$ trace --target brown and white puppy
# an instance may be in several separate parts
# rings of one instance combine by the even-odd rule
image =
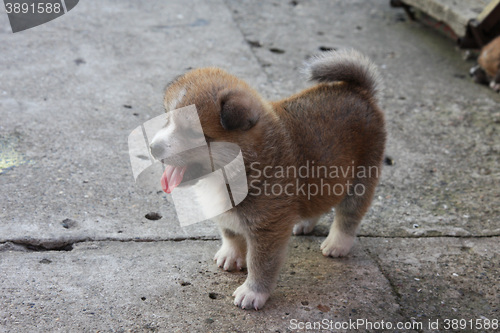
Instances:
[[[488,85],[496,92],[500,92],[500,36],[499,36],[482,48],[481,52],[478,58],[478,65],[470,69],[470,73],[476,83]]]
[[[243,202],[215,219],[222,233],[222,246],[215,256],[218,266],[228,271],[247,267],[248,275],[245,283],[236,289],[234,303],[244,309],[262,309],[276,283],[280,268],[284,260],[290,234],[305,234],[311,232],[321,215],[335,207],[335,218],[328,236],[321,245],[322,255],[335,257],[347,255],[353,244],[358,227],[372,200],[382,162],[386,137],[383,113],[376,104],[377,75],[375,67],[367,58],[354,51],[333,51],[313,59],[306,69],[310,80],[318,82],[314,86],[280,101],[268,102],[245,82],[218,68],[195,69],[179,77],[167,87],[164,104],[167,111],[195,104],[207,142],[232,142],[240,147],[244,158],[249,193]],[[151,146],[152,153],[169,150],[169,126],[176,126],[169,124],[154,137]]]

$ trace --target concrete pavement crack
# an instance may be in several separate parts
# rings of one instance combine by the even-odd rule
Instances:
[[[373,261],[382,275],[387,281],[395,297],[397,303],[399,307],[397,311],[400,316],[407,322],[413,322],[412,318],[406,315],[404,309],[402,302],[402,296],[399,291],[398,287],[390,278],[382,266],[377,256],[372,253],[369,249],[365,247],[364,250]],[[421,333],[424,331],[417,329],[416,332]]]
[[[210,236],[206,237],[200,236],[194,237],[183,237],[161,238],[150,238],[146,237],[142,238],[136,237],[121,238],[103,237],[100,238],[80,237],[61,239],[46,239],[48,240],[30,238],[10,239],[0,242],[0,252],[12,250],[15,251],[38,252],[45,251],[69,251],[73,250],[75,244],[79,243],[94,242],[120,242],[124,243],[131,242],[137,243],[158,242],[172,242],[195,241],[218,241],[221,239],[216,236]],[[377,236],[363,235],[357,237],[361,240],[365,238],[398,239],[436,238],[454,238],[477,239],[500,237],[499,235],[465,236],[454,236],[450,235],[434,236]],[[310,235],[310,237],[323,238],[327,235]]]
[[[247,39],[245,34],[241,28],[239,24],[237,19],[235,17],[233,12],[230,6],[226,3],[228,2],[224,0],[221,2],[223,2],[229,12],[234,23],[247,45],[253,57],[254,57],[261,68],[262,71],[266,76],[269,82],[271,79],[265,68],[264,64],[260,59],[255,52],[253,48],[249,43],[248,39]]]
[[[491,238],[500,237],[500,234],[496,234],[487,235],[450,235],[446,234],[438,235],[380,235],[358,234],[357,237],[360,238],[372,238],[395,239],[407,239],[430,238],[459,238],[474,239]],[[329,234],[317,232],[313,232],[307,236],[320,237],[325,237]]]
[[[37,252],[52,251],[71,251],[74,249],[74,245],[79,243],[98,242],[121,242],[125,243],[130,242],[138,243],[155,242],[171,242],[194,241],[212,241],[219,240],[219,238],[213,237],[177,237],[161,239],[153,238],[126,238],[122,239],[112,238],[86,238],[65,239],[61,240],[53,239],[49,240],[29,239],[17,239],[0,242],[0,252],[7,251]]]

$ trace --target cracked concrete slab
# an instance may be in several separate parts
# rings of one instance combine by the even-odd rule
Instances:
[[[288,259],[281,274],[277,288],[262,311],[242,311],[233,305],[231,294],[245,280],[246,272],[228,273],[218,268],[212,260],[220,241],[150,242],[90,242],[78,244],[72,252],[3,252],[0,257],[0,283],[2,287],[0,320],[1,326],[13,331],[76,331],[126,332],[131,331],[210,332],[288,332],[301,322],[320,322],[326,320],[340,323],[360,318],[368,320],[403,320],[390,286],[374,262],[361,246],[357,246],[348,259],[324,258],[319,251],[320,239],[312,237],[302,237],[291,242]]]
[[[173,204],[167,201],[158,183],[157,191],[145,190],[134,185],[128,153],[127,136],[135,127],[163,112],[162,97],[164,86],[175,77],[190,68],[205,66],[220,66],[246,78],[256,87],[267,86],[267,79],[235,25],[229,11],[221,1],[193,2],[150,2],[146,5],[132,1],[108,2],[82,2],[69,13],[42,26],[16,34],[11,34],[6,15],[0,15],[0,46],[1,58],[0,108],[2,115],[0,138],[14,142],[16,150],[27,162],[1,174],[0,242],[15,240],[30,242],[43,239],[48,243],[55,239],[74,241],[89,239],[128,239],[132,238],[165,239],[178,237],[215,236],[216,230],[211,222],[181,229],[176,221]],[[150,222],[144,216],[150,212],[159,212],[165,219]],[[77,221],[74,227],[64,229],[60,223],[67,218]]]
[[[382,3],[368,8],[361,1],[322,3],[239,3],[214,1],[194,6],[194,12],[181,5],[156,3],[157,12],[138,4],[110,3],[102,13],[95,13],[95,5],[81,3],[76,11],[33,30],[10,35],[3,16],[2,75],[0,106],[10,117],[3,117],[0,136],[16,143],[14,149],[24,156],[25,163],[2,174],[1,242],[14,239],[29,242],[62,238],[66,242],[90,239],[127,239],[138,237],[161,239],[217,235],[213,225],[207,222],[181,230],[175,222],[175,211],[163,193],[146,191],[133,185],[127,153],[126,136],[136,126],[161,112],[161,91],[167,82],[187,68],[208,65],[222,66],[247,80],[268,97],[284,96],[308,85],[298,73],[304,60],[321,48],[355,47],[371,56],[380,67],[385,83],[380,98],[387,115],[389,136],[387,153],[395,164],[386,167],[374,203],[361,228],[361,234],[385,236],[496,235],[500,233],[499,210],[498,144],[495,139],[498,126],[498,96],[462,78],[468,67],[446,39],[419,25],[403,22],[397,11]],[[331,215],[323,219],[316,232],[325,236]],[[151,222],[143,217],[153,211],[169,218]],[[67,218],[78,221],[74,228],[61,228],[61,222]],[[338,18],[332,21],[322,13],[334,13]],[[139,22],[123,30],[112,27],[125,27],[129,21]],[[109,29],[103,26],[100,20],[109,22]],[[290,30],[294,31],[293,37],[285,38]],[[19,45],[20,51],[6,45]],[[377,43],[372,42],[375,31]]]
[[[466,78],[471,63],[464,62],[452,42],[418,23],[406,21],[404,12],[390,7],[388,1],[245,1],[96,1],[80,2],[71,12],[51,22],[20,33],[11,34],[6,15],[0,15],[0,146],[14,162],[0,173],[0,330],[118,331],[245,331],[252,330],[290,332],[290,319],[343,321],[352,318],[401,321],[460,313],[465,319],[498,314],[498,239],[500,235],[499,108],[500,96]],[[245,312],[232,307],[230,294],[244,279],[244,273],[230,274],[219,271],[211,261],[219,242],[215,226],[209,221],[180,229],[173,206],[159,189],[146,190],[134,185],[127,149],[127,136],[134,128],[162,112],[163,86],[188,68],[212,65],[222,67],[243,78],[268,98],[279,99],[309,85],[299,73],[304,61],[322,50],[353,47],[367,54],[379,67],[384,81],[379,100],[386,114],[389,137],[387,152],[389,165],[385,166],[374,202],[361,227],[362,238],[349,258],[341,260],[323,258],[318,249],[322,237],[295,237],[276,292],[262,312]],[[314,236],[325,236],[333,216],[329,213],[314,230]],[[451,267],[458,276],[436,277]],[[161,220],[148,220],[146,213],[160,213]]]
[[[500,316],[500,250],[498,246],[500,239],[496,237],[486,238],[438,238],[402,239],[362,238],[361,243],[379,264],[383,273],[389,279],[398,298],[398,303],[401,307],[401,311],[406,318],[413,318],[417,321],[424,322],[439,320],[444,324],[444,319],[459,319],[472,320],[475,326],[477,320],[488,321],[498,320]],[[461,330],[468,331],[482,331],[476,327],[467,326]],[[425,326],[423,332],[431,332],[430,328]],[[440,326],[440,330],[444,330],[444,326]]]

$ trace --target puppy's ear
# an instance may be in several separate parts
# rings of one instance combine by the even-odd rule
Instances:
[[[259,119],[263,107],[259,99],[250,92],[238,89],[224,89],[218,93],[218,99],[220,106],[220,122],[224,129],[229,130],[234,130],[239,129],[245,131],[253,127]]]

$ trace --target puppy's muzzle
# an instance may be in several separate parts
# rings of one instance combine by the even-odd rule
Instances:
[[[154,138],[150,145],[150,150],[153,157],[158,160],[161,160],[168,156],[168,151],[171,146],[169,143],[163,142],[160,140],[156,140]]]

